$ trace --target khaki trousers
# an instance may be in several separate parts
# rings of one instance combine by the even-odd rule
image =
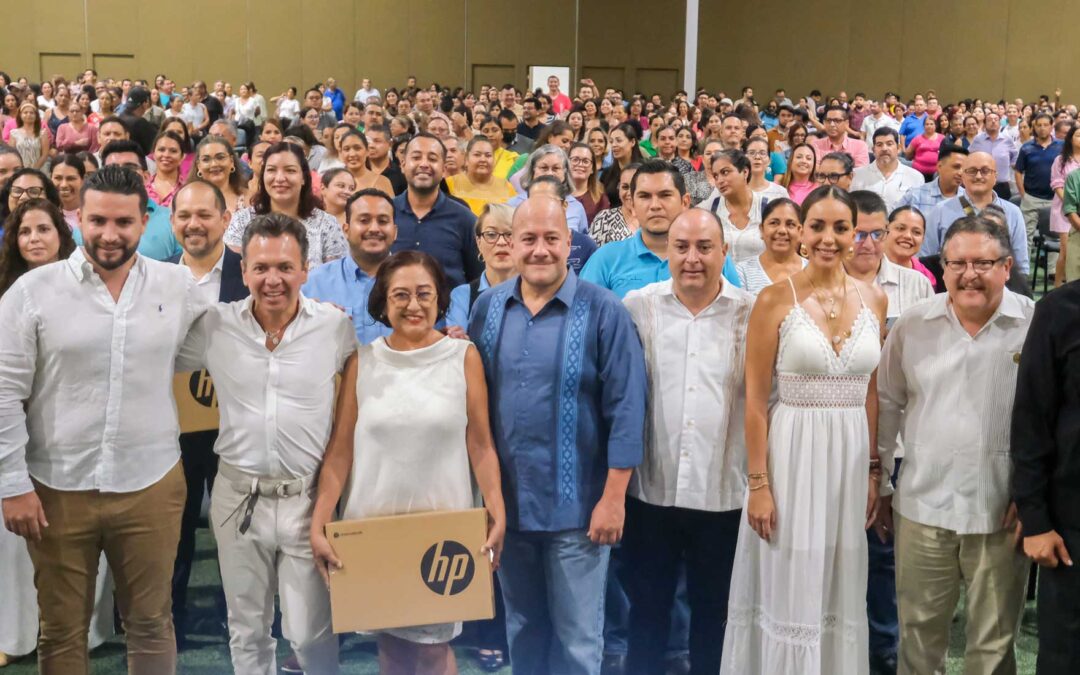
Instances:
[[[97,491],[59,491],[34,483],[48,523],[41,542],[27,542],[34,569],[34,577],[40,614],[38,662],[41,675],[84,675],[89,672],[87,637],[93,609],[99,557],[103,551],[115,579],[116,597],[127,640],[128,672],[134,675],[170,675],[176,672],[176,648],[171,613],[171,577],[178,543],[181,514],[187,494],[182,465],[178,462],[159,482],[133,493],[104,493]]]
[[[968,675],[1016,675],[1014,644],[1024,605],[1029,562],[1013,545],[1012,534],[1004,530],[990,535],[959,535],[953,531],[917,523],[896,514],[896,581],[900,635],[897,672],[902,675],[928,675],[944,672],[951,620],[958,602],[962,583],[966,590],[966,641],[964,673]]]

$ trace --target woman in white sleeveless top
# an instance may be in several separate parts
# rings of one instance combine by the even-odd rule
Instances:
[[[746,368],[746,429],[749,475],[746,514],[739,536],[733,573],[721,673],[729,675],[860,675],[869,672],[868,629],[866,612],[867,558],[866,526],[874,521],[881,470],[876,447],[876,374],[886,302],[883,292],[846,275],[841,261],[853,249],[856,208],[845,191],[828,186],[816,190],[804,200],[801,243],[809,261],[806,269],[760,292],[750,319]],[[769,412],[768,403],[774,376],[779,400]]]
[[[314,558],[322,573],[340,565],[323,531],[340,498],[344,497],[343,518],[352,519],[432,511],[462,510],[474,507],[472,477],[476,479],[489,514],[489,537],[481,553],[492,552],[497,567],[506,526],[498,463],[489,426],[486,383],[479,354],[471,342],[447,337],[433,328],[449,307],[450,288],[439,264],[427,254],[405,250],[382,263],[369,298],[369,311],[374,319],[391,326],[393,333],[359,349],[355,367],[347,369],[341,384],[333,434],[321,469],[311,531]],[[382,672],[446,673],[457,672],[449,641],[461,632],[461,623],[390,629],[377,635]]]
[[[710,210],[717,215],[723,225],[725,242],[728,248],[728,256],[737,264],[762,253],[766,249],[759,226],[765,206],[769,200],[762,194],[753,192],[749,186],[750,174],[750,164],[744,152],[736,149],[717,151],[706,160],[710,163],[718,196],[704,201],[698,207]]]

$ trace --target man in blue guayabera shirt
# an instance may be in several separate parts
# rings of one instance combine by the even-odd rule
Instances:
[[[480,349],[489,388],[492,427],[501,464],[509,524],[500,575],[506,609],[508,640],[515,673],[536,674],[598,675],[601,667],[604,594],[610,547],[622,538],[626,488],[632,472],[642,459],[647,384],[643,351],[631,317],[612,292],[581,280],[567,268],[571,237],[561,203],[549,197],[535,195],[518,208],[513,219],[512,254],[520,276],[487,290],[476,302],[468,330]]]

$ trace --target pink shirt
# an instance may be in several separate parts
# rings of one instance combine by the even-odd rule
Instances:
[[[936,134],[933,140],[928,139],[925,135],[921,134],[912,139],[909,147],[914,148],[913,165],[914,168],[924,174],[931,174],[935,172],[938,159],[939,149],[945,137],[941,134]]]
[[[862,140],[846,137],[839,147],[834,146],[827,136],[813,139],[811,144],[815,151],[819,165],[826,154],[833,152],[845,152],[853,157],[855,169],[869,164],[868,146]]]
[[[1068,220],[1062,213],[1062,200],[1057,194],[1057,190],[1063,189],[1068,175],[1080,167],[1080,163],[1075,158],[1063,165],[1063,158],[1059,155],[1052,164],[1050,185],[1054,192],[1050,213],[1050,230],[1055,233],[1062,234],[1069,234],[1072,228]]]
[[[82,131],[77,131],[70,122],[61,125],[57,128],[56,139],[56,147],[63,152],[74,152],[87,151],[92,153],[98,151],[98,130],[96,126],[88,123],[84,124]],[[82,140],[83,144],[75,145]]]
[[[802,182],[791,182],[788,187],[788,192],[792,200],[801,205],[807,195],[815,189],[818,185],[811,181],[806,181]]]
[[[937,285],[937,280],[933,273],[924,265],[921,262],[916,256],[911,258],[912,269],[918,271],[928,278],[932,286],[936,291]]]
[[[571,108],[572,107],[572,103],[570,99],[567,95],[560,92],[559,95],[552,99],[552,111],[557,115]]]

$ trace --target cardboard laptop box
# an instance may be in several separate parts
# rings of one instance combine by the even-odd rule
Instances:
[[[487,517],[484,508],[460,511],[433,512],[335,522],[326,526],[327,537],[343,564],[343,569],[331,572],[330,583],[333,628],[335,632],[367,631],[421,625],[494,618],[494,608],[491,562],[481,549],[487,539]]]

